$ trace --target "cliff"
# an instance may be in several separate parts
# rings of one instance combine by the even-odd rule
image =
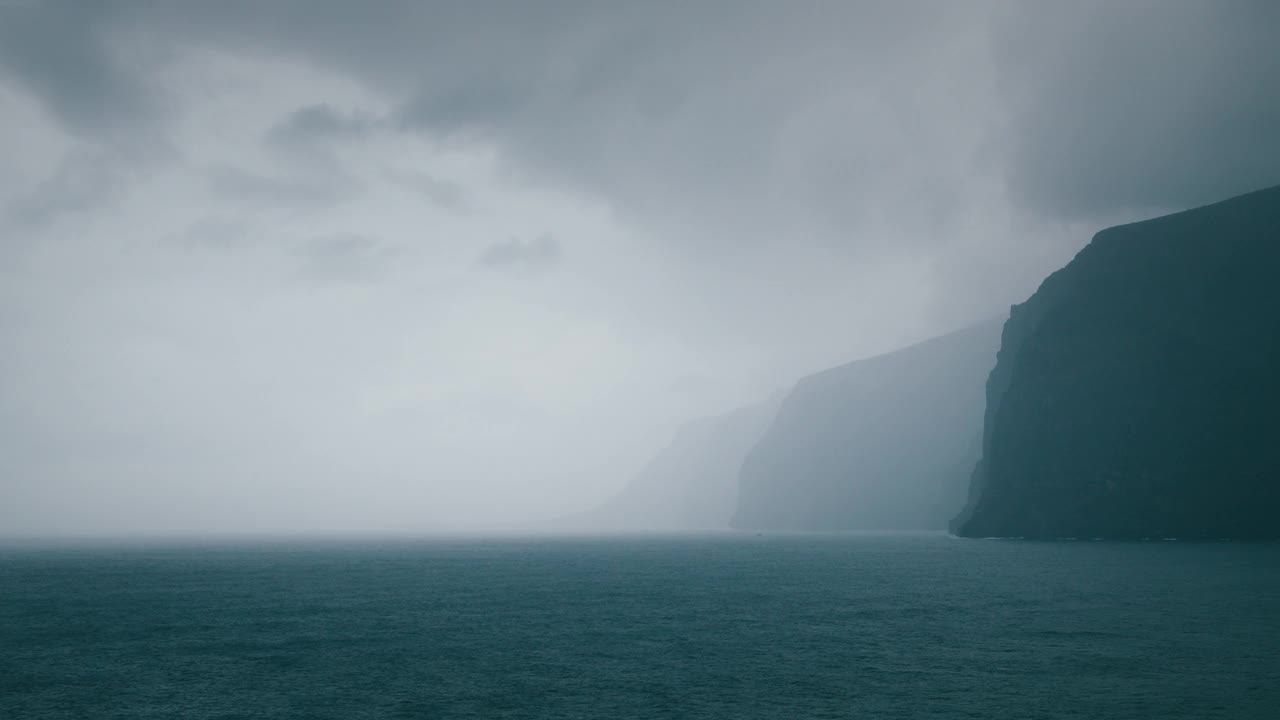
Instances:
[[[988,382],[982,456],[973,473],[969,504],[951,526],[962,536],[1012,536],[1034,538],[1272,538],[1280,536],[1280,254],[1280,186],[1174,215],[1104,230],[1064,268],[1050,276],[1027,302],[1014,307],[1004,329],[997,362]]]
[[[738,507],[732,526],[744,529],[809,530],[942,529],[963,503],[970,471],[979,453],[985,381],[993,366],[1001,325],[992,322],[939,337],[895,352],[847,364],[802,379],[784,401],[772,426],[743,462]]]
[[[758,405],[742,408],[726,414],[692,421],[678,429],[669,445],[659,452],[627,485],[619,494],[599,508],[574,519],[568,524],[575,527],[603,530],[673,530],[726,529],[735,506],[738,489],[738,471],[747,452],[756,443],[777,411],[778,400],[774,399]]]

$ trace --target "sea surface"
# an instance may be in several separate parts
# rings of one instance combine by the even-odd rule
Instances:
[[[758,718],[1263,719],[1280,719],[1280,544],[1143,542],[1137,543],[976,541],[941,536],[726,536],[449,540],[16,547],[0,548],[0,719],[143,718],[555,718]]]

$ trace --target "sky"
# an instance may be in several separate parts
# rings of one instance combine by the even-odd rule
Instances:
[[[1266,0],[1085,2],[720,2],[230,0],[223,2],[0,0],[0,443],[0,535],[421,531],[505,527],[575,513],[610,498],[686,420],[762,401],[807,374],[1008,313],[1102,228],[1280,184],[1280,4]]]

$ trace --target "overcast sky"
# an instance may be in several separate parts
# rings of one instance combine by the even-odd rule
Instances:
[[[0,534],[55,533],[419,530],[493,526],[579,510],[607,498],[687,419],[761,400],[805,374],[1006,313],[1103,227],[1280,183],[1280,2],[675,2],[253,0],[212,2],[0,0]]]

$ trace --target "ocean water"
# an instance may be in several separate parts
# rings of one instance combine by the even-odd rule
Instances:
[[[965,541],[939,536],[725,536],[702,537],[452,540],[0,549],[0,718],[144,718],[727,718],[1089,718],[1280,718],[1280,544]]]

